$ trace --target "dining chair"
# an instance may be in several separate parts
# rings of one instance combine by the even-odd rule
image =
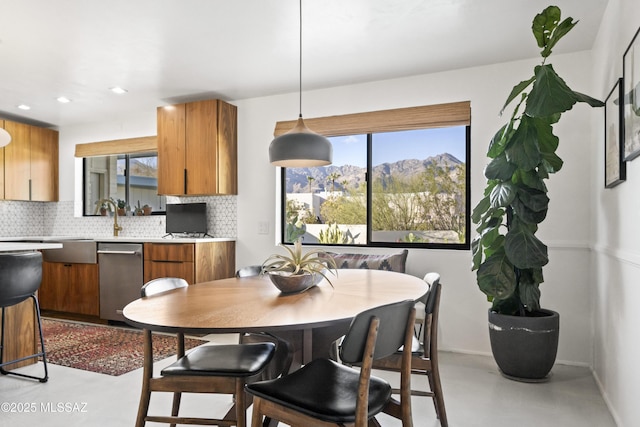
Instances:
[[[276,353],[272,361],[267,368],[263,371],[261,379],[270,379],[275,378],[288,372],[292,363],[293,355],[293,350],[291,345],[287,340],[269,333],[263,332],[256,332],[252,333],[244,333],[239,335],[239,343],[266,342],[273,342],[276,346]],[[262,265],[249,265],[236,270],[236,278],[243,278],[259,276],[262,272]]]
[[[13,253],[0,253],[0,306],[2,310],[0,340],[0,373],[4,375],[11,375],[38,380],[42,383],[48,382],[48,371],[40,310],[36,293],[40,286],[42,279],[42,254],[36,251],[31,252]],[[21,303],[30,298],[33,303],[33,308],[39,332],[40,348],[36,353],[13,360],[5,361],[5,310],[10,307]],[[44,375],[40,377],[20,373],[3,369],[5,366],[30,359],[42,357]]]
[[[236,272],[236,278],[252,277],[260,275],[262,272],[262,266],[260,265],[251,265],[240,268]]]
[[[276,345],[271,342],[223,345],[202,345],[185,354],[184,347],[184,333],[178,333],[177,361],[160,371],[160,377],[153,377],[153,358],[145,358],[142,390],[136,427],[143,427],[147,421],[174,424],[221,425],[236,425],[240,427],[246,427],[246,410],[249,405],[244,388],[247,383],[256,379],[269,363],[275,352]],[[223,419],[184,417],[178,415],[182,393],[211,393],[232,395],[235,403],[235,420]],[[187,282],[178,278],[159,278],[146,283],[142,288],[142,297],[152,298],[160,293],[188,286]],[[174,392],[171,416],[148,416],[149,405],[152,392]],[[145,329],[145,354],[152,354],[152,340],[151,331]]]
[[[430,286],[425,303],[424,340],[419,340],[414,336],[412,340],[411,357],[411,373],[427,376],[430,391],[419,390],[415,387],[416,381],[412,382],[414,386],[411,390],[411,396],[427,396],[432,397],[436,413],[442,427],[448,427],[448,422],[445,407],[438,363],[438,323],[441,292],[440,274],[431,272],[425,275],[424,279]],[[374,361],[373,368],[378,369],[402,372],[404,352],[398,352],[388,357]],[[393,393],[401,393],[401,401],[403,395],[400,389],[394,389]]]
[[[332,426],[352,423],[357,427],[365,427],[378,414],[383,411],[402,416],[403,426],[411,426],[410,377],[410,345],[413,335],[413,326],[415,314],[414,301],[409,300],[370,309],[359,313],[352,321],[340,347],[340,358],[350,366],[325,358],[315,359],[289,375],[277,379],[252,383],[246,386],[247,391],[254,396],[252,427],[261,427],[263,416],[294,426]],[[394,354],[400,346],[406,348],[402,376],[402,389],[405,396],[401,403],[392,398],[392,388],[386,380],[371,375],[372,361]]]

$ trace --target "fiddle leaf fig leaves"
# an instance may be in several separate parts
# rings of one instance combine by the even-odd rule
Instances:
[[[561,10],[556,6],[549,6],[536,16],[533,21],[532,30],[539,47],[544,48],[540,55],[545,58],[552,54],[552,49],[562,37],[564,37],[577,23],[577,21],[574,22],[572,18],[567,18],[560,23],[561,15]]]
[[[561,113],[571,109],[578,99],[574,92],[569,88],[562,78],[558,76],[551,64],[542,65],[536,66],[535,71],[536,80],[527,100],[527,104],[525,110],[525,114],[534,117],[546,117],[557,113]]]
[[[536,77],[534,76],[529,79],[521,82],[515,86],[507,99],[503,107],[500,112],[501,116],[507,106],[534,81],[535,81]]]
[[[531,311],[534,310],[538,310],[540,307],[539,301],[540,297],[539,283],[542,282],[537,280],[533,271],[533,269],[520,270],[520,278],[518,286],[518,292],[521,301],[524,306]]]
[[[516,287],[516,278],[513,266],[509,261],[504,252],[498,252],[487,258],[478,270],[477,275],[478,284],[481,291],[488,296],[500,299],[504,299],[512,295]]]
[[[509,163],[505,155],[500,155],[492,160],[485,168],[484,174],[487,179],[492,179],[505,181],[510,180],[513,174],[517,168],[514,164]]]
[[[539,284],[543,282],[542,267],[548,263],[548,248],[536,236],[538,225],[546,219],[549,205],[545,180],[562,168],[564,162],[556,153],[560,140],[553,133],[553,127],[560,119],[563,113],[571,109],[579,101],[594,107],[604,106],[601,101],[572,90],[547,61],[556,44],[578,23],[571,18],[561,20],[561,10],[556,6],[550,6],[535,16],[531,28],[537,43],[541,49],[542,63],[534,68],[532,77],[517,84],[511,91],[500,113],[510,104],[516,104],[509,120],[491,139],[487,153],[490,159],[484,171],[487,182],[482,199],[473,210],[472,217],[478,235],[472,242],[472,269],[476,271],[477,282],[480,289],[493,304],[492,309],[505,314],[516,314],[524,309],[531,311],[539,309],[540,291]]]
[[[490,203],[492,208],[506,207],[513,201],[516,196],[516,187],[508,181],[504,183],[500,183],[494,187],[491,193],[490,198]]]
[[[524,115],[519,125],[512,138],[511,144],[505,151],[507,160],[522,169],[526,170],[530,170],[536,167],[541,160],[538,142],[538,133],[533,119]]]
[[[537,228],[531,224],[526,224],[519,220],[514,220],[512,225],[505,237],[505,253],[512,264],[519,269],[534,268],[542,267],[548,263],[547,247],[534,234]]]

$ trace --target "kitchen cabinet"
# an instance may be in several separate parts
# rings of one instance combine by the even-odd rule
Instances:
[[[39,293],[40,306],[44,310],[48,310],[85,315],[96,316],[100,315],[99,296],[98,264],[50,262],[44,261],[43,266],[43,277]]]
[[[161,277],[177,277],[185,279],[189,284],[232,277],[235,275],[235,241],[225,241],[221,242],[173,243],[144,243],[144,282]]]
[[[206,100],[157,108],[158,179],[158,193],[165,195],[204,195],[237,194],[237,107],[220,100]]]
[[[12,142],[4,148],[4,199],[9,200],[42,201],[58,201],[58,131],[5,120],[4,127],[12,136]]]

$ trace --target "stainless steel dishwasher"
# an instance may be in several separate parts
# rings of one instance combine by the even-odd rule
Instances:
[[[100,289],[100,318],[110,320],[125,321],[122,311],[128,303],[140,297],[140,293],[143,282],[143,245],[134,243],[99,243],[97,252],[98,256]]]

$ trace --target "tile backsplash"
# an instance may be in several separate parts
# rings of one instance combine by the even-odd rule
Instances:
[[[74,201],[58,202],[38,202],[0,201],[0,237],[41,236],[66,236],[91,238],[100,237],[109,237],[113,235],[113,219],[109,217],[74,217]],[[237,234],[237,225],[236,196],[208,196],[202,197],[177,198],[179,203],[196,202],[207,202],[207,212],[209,228],[208,234],[215,237],[236,238]],[[137,217],[119,217],[118,222],[123,228],[119,236],[128,237],[162,237],[165,233],[165,215],[152,215]]]

